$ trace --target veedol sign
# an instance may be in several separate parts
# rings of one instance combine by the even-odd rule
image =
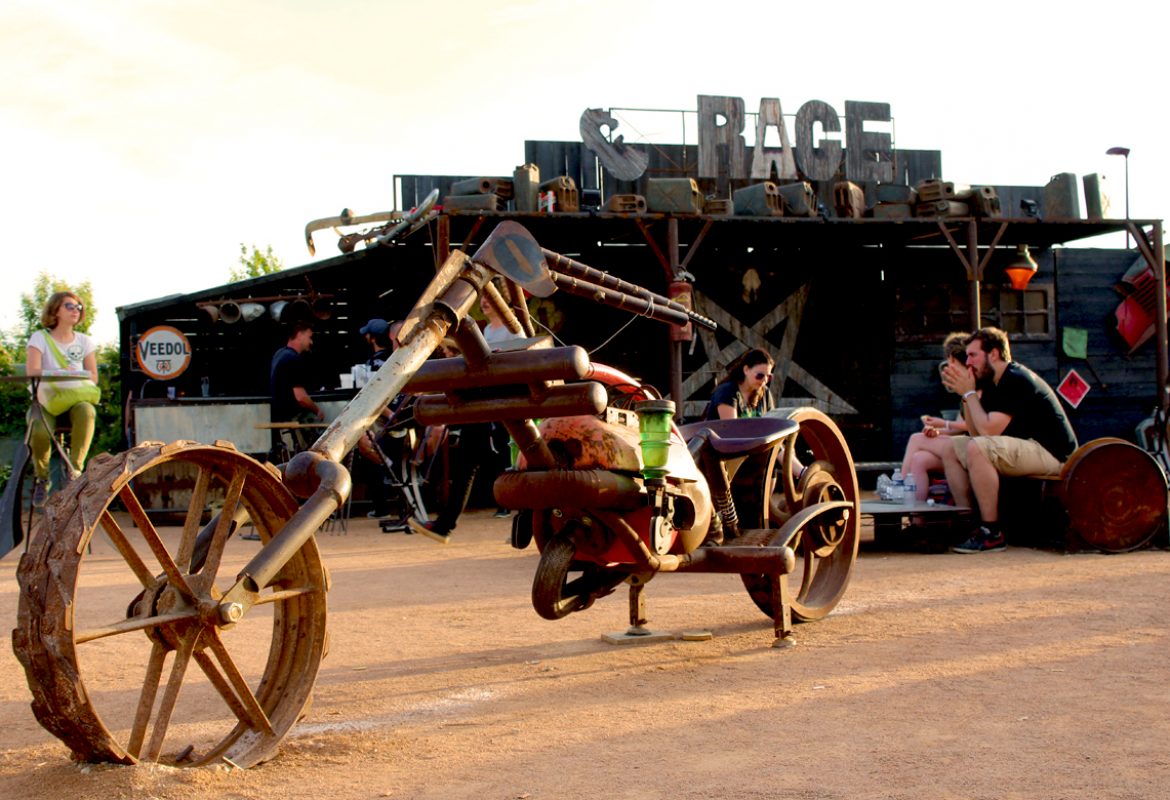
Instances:
[[[191,358],[191,349],[189,341],[183,333],[174,327],[162,325],[150,328],[138,340],[136,346],[136,360],[144,372],[154,379],[168,380],[178,377],[189,365]]]
[[[722,173],[731,179],[768,179],[774,170],[780,180],[806,179],[816,181],[830,180],[838,175],[844,157],[846,179],[856,182],[893,181],[892,137],[887,133],[866,130],[866,122],[890,123],[890,106],[886,103],[845,101],[845,142],[829,136],[841,132],[840,117],[832,106],[816,99],[804,103],[795,115],[793,147],[778,98],[761,98],[751,161],[747,161],[747,148],[743,134],[746,117],[742,98],[698,95],[698,178],[718,178]],[[589,109],[581,116],[580,129],[584,141],[610,173],[621,180],[635,181],[645,170],[648,160],[646,154],[625,144],[621,135],[609,142],[601,131],[603,124],[612,132],[619,124],[602,109]],[[769,129],[773,129],[781,145],[778,149],[763,146]]]

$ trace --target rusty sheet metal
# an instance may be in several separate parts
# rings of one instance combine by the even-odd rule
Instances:
[[[1061,496],[1068,514],[1070,528],[1085,543],[1106,552],[1123,552],[1142,547],[1167,526],[1167,479],[1151,454],[1123,440],[1107,438],[1087,443],[1074,452],[1062,469]]]

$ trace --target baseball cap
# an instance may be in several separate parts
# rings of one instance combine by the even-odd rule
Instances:
[[[361,328],[359,332],[363,335],[383,336],[389,331],[389,325],[386,320],[379,318],[373,318],[368,321],[366,325]]]

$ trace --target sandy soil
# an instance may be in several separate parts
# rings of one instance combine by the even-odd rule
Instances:
[[[33,718],[23,672],[8,646],[0,655],[0,798],[127,798],[724,798],[1170,798],[1169,552],[1149,551],[1120,556],[1070,555],[1022,548],[976,556],[883,553],[865,544],[845,600],[828,620],[797,627],[797,647],[773,650],[770,623],[752,604],[735,575],[662,575],[647,589],[651,628],[674,632],[708,629],[714,638],[615,647],[599,637],[627,626],[625,592],[603,599],[593,608],[555,623],[539,619],[528,604],[536,551],[515,552],[504,543],[509,525],[484,511],[468,514],[450,546],[399,534],[382,534],[364,518],[344,533],[319,537],[334,582],[330,600],[331,651],[320,670],[314,707],[286,739],[277,759],[250,770],[79,765]],[[12,624],[17,609],[16,558],[0,561],[0,617]],[[128,694],[141,686],[107,662],[87,676],[117,681]],[[228,557],[243,559],[256,544],[234,541]],[[127,587],[114,585],[107,590],[123,604]],[[100,542],[93,557],[111,558]]]

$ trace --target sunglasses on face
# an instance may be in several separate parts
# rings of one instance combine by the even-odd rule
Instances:
[[[770,374],[763,372],[758,372],[754,374],[755,380],[766,381],[770,381],[772,376]]]
[[[62,304],[66,310],[71,311],[84,312],[84,305],[80,303],[66,302]]]

